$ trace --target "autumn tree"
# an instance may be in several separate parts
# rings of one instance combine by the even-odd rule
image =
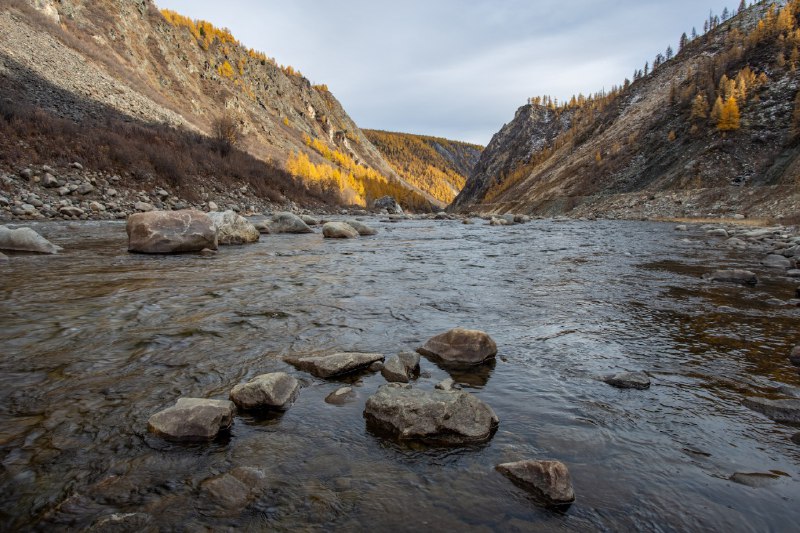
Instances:
[[[740,116],[740,111],[735,97],[731,96],[727,100],[722,107],[719,119],[717,123],[717,129],[722,132],[735,131],[739,130],[741,125]]]
[[[698,121],[703,120],[708,118],[709,106],[708,100],[704,94],[698,94],[695,98],[693,102],[692,107],[690,118],[693,121]]]

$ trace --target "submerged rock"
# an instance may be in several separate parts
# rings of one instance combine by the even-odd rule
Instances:
[[[328,222],[323,227],[323,237],[331,239],[350,239],[359,237],[359,232],[354,228],[348,224],[343,222]]]
[[[777,422],[790,423],[800,423],[800,399],[776,400],[771,400],[764,398],[747,398],[742,402],[744,406],[763,414]]]
[[[236,406],[230,401],[193,398],[180,398],[174,406],[159,412],[151,416],[148,423],[148,430],[168,440],[181,441],[200,441],[213,440],[219,432],[228,430],[232,424]]]
[[[352,387],[343,387],[338,389],[330,394],[325,398],[325,402],[332,405],[343,405],[352,401],[356,398],[356,394]]]
[[[32,229],[25,227],[14,229],[9,228],[5,226],[0,226],[0,249],[5,250],[31,252],[46,254],[55,254],[62,250],[62,248],[53,244]]]
[[[420,355],[413,353],[403,353],[391,357],[387,359],[381,371],[382,375],[388,382],[407,383],[414,377],[419,375],[420,369]]]
[[[708,276],[710,280],[715,282],[732,283],[748,285],[755,285],[759,282],[756,274],[750,271],[742,270],[720,270],[714,272]]]
[[[266,475],[258,469],[247,467],[239,467],[227,473],[204,480],[200,485],[202,500],[200,507],[205,513],[217,516],[237,516],[256,499],[266,484]]]
[[[461,390],[461,387],[451,378],[447,378],[436,385],[434,389],[450,392],[454,391]]]
[[[89,533],[154,533],[159,531],[156,521],[152,515],[144,513],[114,513],[100,518],[84,532]]]
[[[370,428],[378,432],[385,432],[400,440],[412,440],[441,445],[458,445],[488,441],[492,436],[499,423],[499,419],[491,408],[475,396],[462,391],[448,392],[437,390],[430,392],[414,389],[409,385],[391,383],[380,387],[376,393],[367,400],[364,415]]]
[[[481,331],[456,328],[432,338],[416,351],[422,355],[434,357],[447,363],[477,365],[495,357],[497,353],[497,345],[489,335]]]
[[[285,410],[289,408],[295,400],[300,390],[300,385],[297,379],[283,372],[258,375],[247,383],[235,386],[230,393],[230,398],[239,408],[247,410],[254,409],[270,409]]]
[[[294,366],[300,370],[308,372],[317,377],[325,379],[344,375],[362,370],[367,368],[374,362],[384,360],[384,355],[373,353],[336,353],[325,355],[294,356],[285,358],[285,361]]]
[[[269,227],[273,233],[302,234],[313,233],[313,230],[298,216],[288,212],[282,212],[274,214],[269,224]]]
[[[800,366],[800,345],[797,345],[792,351],[789,357],[791,363],[796,366]]]
[[[218,245],[237,245],[253,243],[257,242],[260,238],[260,233],[258,229],[244,218],[233,211],[227,211],[223,212],[211,212],[207,215],[212,221],[216,229]]]
[[[357,231],[360,236],[372,236],[377,234],[379,232],[377,230],[357,220],[350,219],[346,221],[346,225],[347,224]]]
[[[301,220],[309,226],[315,226],[320,225],[320,220],[317,218],[312,216],[306,215],[300,215]]]
[[[562,463],[558,461],[543,461],[527,460],[518,462],[497,465],[496,469],[515,483],[530,491],[545,505],[567,505],[575,502],[575,496],[568,468]]]
[[[216,227],[210,217],[203,212],[192,210],[182,211],[155,211],[133,214],[128,218],[126,230],[129,238],[129,251],[133,252],[153,254],[162,254],[192,252],[198,252],[204,249],[216,250],[218,246]]]
[[[647,374],[643,372],[636,372],[632,373],[628,372],[624,372],[604,377],[603,381],[608,384],[621,389],[633,389],[644,390],[650,388],[651,382]]]
[[[728,479],[736,483],[754,488],[759,488],[767,486],[773,483],[781,477],[779,475],[772,473],[735,473]]]

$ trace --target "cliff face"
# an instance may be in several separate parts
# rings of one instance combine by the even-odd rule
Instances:
[[[381,193],[394,193],[421,207],[433,198],[402,180],[351,119],[326,86],[314,86],[292,67],[282,67],[262,53],[245,48],[228,32],[172,14],[160,12],[150,0],[9,0],[0,13],[0,68],[5,78],[0,96],[82,124],[102,124],[108,114],[142,125],[158,124],[212,137],[216,123],[223,117],[232,120],[241,134],[240,147],[258,160],[285,170],[292,154],[303,153],[318,167],[301,179],[332,203],[358,198],[364,202]],[[351,183],[334,183],[334,171],[355,174]]]
[[[797,50],[800,3],[790,2],[785,13],[767,3],[759,3],[686,45],[678,55],[636,81],[581,106],[566,106],[551,111],[562,116],[571,115],[561,130],[548,137],[541,131],[549,121],[537,117],[529,120],[530,106],[521,107],[514,121],[498,133],[484,153],[461,194],[452,205],[454,209],[551,215],[634,217],[733,215],[778,217],[794,215],[800,206],[800,144],[797,136],[800,113]],[[732,100],[739,118],[729,124],[719,115]]]
[[[443,206],[450,203],[462,189],[468,175],[480,157],[484,147],[467,143],[434,137],[372,130],[363,130],[367,137],[390,163],[395,171],[408,182],[413,184],[441,201]]]

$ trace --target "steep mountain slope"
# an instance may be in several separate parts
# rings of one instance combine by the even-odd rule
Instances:
[[[480,157],[484,147],[467,143],[434,137],[374,130],[363,130],[364,134],[389,162],[397,173],[406,181],[414,185],[443,202],[450,203],[462,189],[468,176]]]
[[[784,9],[762,1],[725,22],[714,24],[708,34],[686,42],[676,57],[662,62],[651,74],[638,73],[634,82],[607,93],[557,106],[532,106],[523,107],[512,122],[494,137],[452,209],[555,215],[640,217],[645,216],[695,216],[743,214],[751,216],[787,216],[797,212],[800,202],[800,128],[799,26],[800,2],[792,1]],[[553,131],[553,116],[570,125],[564,132]]]
[[[104,143],[99,133],[80,146],[46,128],[36,130],[36,120],[30,120],[26,132],[20,126],[10,129],[29,148],[20,152],[3,146],[3,163],[11,170],[20,165],[79,161],[98,170],[122,173],[123,185],[137,172],[151,175],[156,183],[173,186],[181,194],[189,195],[203,183],[211,187],[245,185],[276,199],[365,205],[378,196],[391,193],[410,208],[425,209],[436,200],[402,180],[352,121],[326,86],[314,86],[292,67],[282,67],[262,53],[242,46],[228,31],[166,11],[160,12],[151,0],[8,0],[0,11],[0,92],[6,111],[18,124],[34,113],[43,113],[45,118],[74,123],[85,136],[89,130],[106,131],[112,136],[127,124],[137,126],[130,134],[169,139],[177,145],[192,145],[210,137],[218,142],[220,161],[211,158],[211,169],[195,161],[163,161],[180,151],[162,149],[159,153],[137,152],[145,160],[127,161],[117,145]],[[44,145],[70,144],[59,161],[47,161]],[[235,148],[240,149],[241,169],[219,162]],[[170,178],[176,168],[182,179]],[[159,145],[157,139],[139,144]]]

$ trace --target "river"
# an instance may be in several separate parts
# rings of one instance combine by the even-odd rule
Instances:
[[[124,224],[105,222],[32,224],[66,251],[58,256],[15,255],[0,270],[0,494],[2,529],[84,529],[114,513],[147,513],[151,525],[162,530],[243,529],[381,531],[623,531],[787,531],[800,523],[800,447],[790,439],[800,429],[778,424],[740,405],[745,395],[771,396],[779,385],[800,386],[800,376],[786,358],[799,339],[800,308],[769,304],[769,298],[791,299],[796,286],[775,273],[756,269],[763,281],[755,288],[706,283],[700,276],[714,269],[757,266],[758,257],[718,248],[698,230],[678,234],[669,223],[541,221],[514,227],[465,226],[455,221],[407,221],[395,224],[371,219],[381,234],[350,241],[324,241],[319,234],[264,236],[258,245],[221,248],[218,255],[147,256],[127,254]],[[416,348],[430,337],[458,325],[490,332],[500,348],[496,364],[453,376],[493,408],[501,420],[498,431],[488,444],[450,449],[400,445],[368,432],[362,414],[365,401],[385,380],[377,373],[332,382],[316,379],[283,363],[282,356],[335,351],[376,351],[389,355]],[[283,370],[301,379],[304,386],[294,406],[281,416],[237,415],[230,435],[208,444],[175,445],[147,433],[147,418],[183,396],[226,399],[231,388],[257,374]],[[558,458],[570,468],[577,500],[565,513],[546,510],[492,468],[498,463],[527,459]],[[244,511],[227,516],[203,502],[201,481],[243,465],[264,471],[268,485]],[[621,370],[649,372],[654,385],[647,391],[617,390],[597,378]],[[448,372],[422,358],[423,375],[413,386],[431,390]],[[342,406],[326,405],[324,398],[344,383],[353,384],[358,399]],[[756,488],[728,480],[736,472],[774,473]]]

